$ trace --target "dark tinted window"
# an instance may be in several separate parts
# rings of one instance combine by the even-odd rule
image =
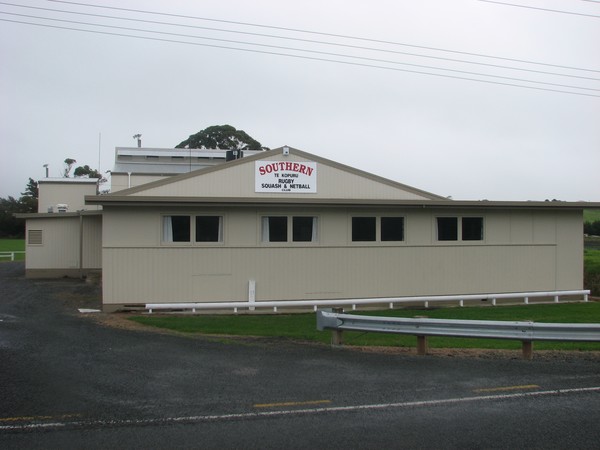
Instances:
[[[190,242],[190,216],[171,216],[172,238],[172,242]]]
[[[287,242],[287,217],[268,217],[269,235],[269,242]]]
[[[293,241],[298,242],[311,242],[313,239],[313,227],[314,217],[293,217],[292,223],[292,227]]]
[[[439,241],[453,241],[458,239],[458,219],[455,217],[437,217],[437,237]]]
[[[220,242],[220,216],[196,216],[196,242]]]
[[[376,217],[352,217],[352,241],[376,241]]]
[[[483,217],[462,217],[462,240],[483,240]]]
[[[404,241],[404,217],[381,217],[381,241]]]

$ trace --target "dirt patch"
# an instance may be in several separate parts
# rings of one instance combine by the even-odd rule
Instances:
[[[461,358],[496,359],[522,359],[522,355],[521,350],[487,349],[473,349],[429,348],[427,356]],[[576,360],[587,360],[600,362],[600,351],[536,350],[534,346],[533,359],[538,360],[559,360],[563,361]],[[361,352],[372,353],[407,355],[416,355],[416,348],[404,347],[374,347],[348,347]]]
[[[233,342],[244,343],[260,343],[269,344],[292,343],[322,347],[329,345],[311,341],[297,341],[292,339],[268,337],[218,334],[184,333],[171,330],[144,325],[128,319],[137,314],[131,313],[91,313],[84,316],[104,326],[123,330],[140,331],[162,334],[223,340],[226,339]],[[452,358],[503,359],[522,359],[521,350],[487,349],[430,348],[427,356]],[[536,350],[534,345],[533,360],[571,361],[595,361],[600,362],[600,351]],[[416,347],[351,346],[347,345],[338,347],[339,350],[381,354],[416,356]]]

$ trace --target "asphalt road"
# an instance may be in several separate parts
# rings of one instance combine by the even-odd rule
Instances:
[[[277,449],[286,448],[566,448],[600,448],[600,357],[596,354],[566,354],[523,361],[518,352],[508,357],[459,357],[369,353],[275,340],[235,340],[189,337],[107,327],[77,312],[77,308],[99,306],[98,287],[76,280],[25,280],[23,263],[0,263],[0,449],[49,448],[220,448]]]

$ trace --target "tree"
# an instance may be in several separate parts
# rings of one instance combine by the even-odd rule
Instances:
[[[100,174],[98,170],[90,168],[88,165],[84,165],[86,166],[80,166],[75,169],[74,174],[75,177],[79,177],[96,178],[101,179],[103,178],[101,174]]]
[[[19,212],[37,212],[38,208],[38,201],[39,191],[37,183],[31,178],[29,178],[25,191],[21,193],[20,203],[21,203],[23,211]]]
[[[200,131],[178,144],[175,148],[200,149],[218,149],[249,150],[269,150],[242,130],[238,130],[232,126],[228,125],[221,125],[219,126],[212,126]]]
[[[20,213],[33,213],[37,212],[38,204],[38,187],[36,182],[30,177],[26,187],[19,200],[11,196],[7,198],[0,198],[0,237],[5,238],[23,238],[25,233],[25,223],[24,219],[17,219],[13,214]]]
[[[584,234],[590,235],[593,236],[600,236],[600,221],[589,222],[589,221],[584,223]]]
[[[64,178],[68,178],[70,176],[70,172],[74,163],[78,162],[77,161],[71,158],[66,158],[64,161],[65,166],[63,172],[63,176]]]

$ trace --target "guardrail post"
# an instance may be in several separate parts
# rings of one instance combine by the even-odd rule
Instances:
[[[423,356],[428,354],[428,341],[427,336],[423,335],[416,335],[417,339],[417,353],[418,355]],[[427,316],[416,316],[413,318],[418,319],[425,319],[429,317]]]
[[[532,360],[533,356],[533,342],[531,341],[524,341],[526,340],[522,341],[522,351],[523,359],[530,360]]]
[[[332,346],[339,346],[343,345],[343,331],[341,330],[332,330],[332,335],[331,342]],[[342,314],[343,312],[343,308],[332,308],[332,312],[338,314]]]
[[[428,351],[428,343],[427,336],[419,335],[417,335],[417,354],[421,356],[427,355]]]

